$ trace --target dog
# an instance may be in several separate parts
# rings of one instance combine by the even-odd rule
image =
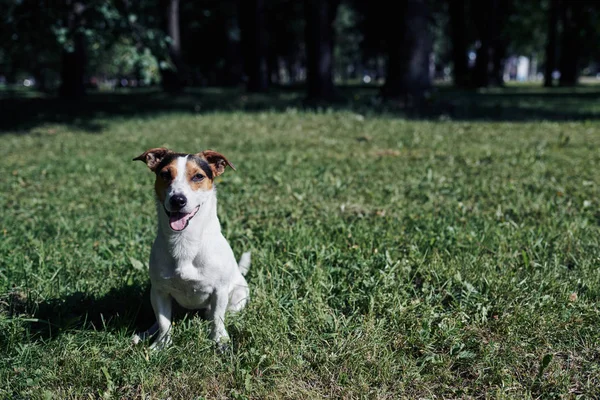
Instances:
[[[202,310],[211,323],[210,338],[215,341],[221,351],[226,348],[229,337],[224,324],[226,311],[238,312],[244,308],[249,298],[249,287],[244,277],[250,266],[250,252],[243,253],[238,263],[229,244],[221,232],[220,224],[217,214],[217,200],[214,178],[224,173],[227,166],[235,170],[234,165],[218,152],[206,150],[196,154],[177,153],[165,148],[152,148],[132,160],[142,160],[156,176],[155,185],[158,231],[152,247],[149,263],[149,272],[151,283],[151,302],[157,321],[149,330],[133,335],[134,344],[157,335],[150,349],[162,349],[171,344],[171,316],[173,299],[184,308]]]

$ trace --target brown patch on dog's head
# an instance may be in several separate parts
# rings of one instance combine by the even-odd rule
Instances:
[[[212,170],[206,161],[194,156],[189,156],[186,165],[186,176],[190,186],[194,191],[201,190],[210,191],[213,186],[213,177]]]
[[[226,166],[230,167],[234,170],[236,170],[235,166],[230,162],[228,161],[226,157],[219,153],[211,150],[206,150],[196,155],[207,161],[212,171],[214,177],[221,175],[225,170]]]
[[[162,202],[164,202],[166,196],[167,190],[171,183],[176,177],[178,172],[177,169],[177,157],[173,157],[163,163],[161,163],[156,171],[155,192],[158,198]]]
[[[133,161],[139,160],[145,162],[150,169],[155,172],[167,155],[174,154],[171,150],[164,148],[155,148],[145,151],[144,153],[133,159]]]

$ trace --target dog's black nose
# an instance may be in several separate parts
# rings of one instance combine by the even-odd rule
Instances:
[[[173,209],[178,210],[182,208],[187,204],[187,200],[185,196],[178,194],[177,195],[173,195],[170,199],[170,203]]]

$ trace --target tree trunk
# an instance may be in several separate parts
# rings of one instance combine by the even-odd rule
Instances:
[[[36,89],[42,92],[47,92],[48,90],[45,70],[45,66],[39,64],[34,67],[33,72],[32,70],[36,83]]]
[[[67,4],[70,8],[67,17],[67,26],[73,36],[73,45],[71,49],[63,49],[62,54],[61,81],[61,85],[59,91],[61,97],[75,99],[85,96],[85,68],[86,64],[85,43],[85,37],[78,29],[82,23],[82,15],[85,9],[84,5],[78,2],[72,3],[71,0],[67,0]]]
[[[265,27],[265,13],[263,0],[239,0],[240,20],[243,44],[245,72],[248,80],[246,89],[250,92],[264,92],[268,89],[269,83],[269,74],[267,62],[267,35]]]
[[[388,33],[388,60],[386,80],[382,92],[383,97],[410,97],[418,100],[422,98],[427,90],[431,87],[431,82],[429,65],[432,48],[432,42],[429,30],[429,15],[426,0],[404,0],[400,1],[401,13],[394,13],[386,18],[386,29]],[[401,16],[400,20],[396,19],[399,14]]]
[[[182,57],[179,21],[179,0],[163,0],[163,7],[165,11],[165,33],[169,36],[170,40],[168,46],[168,51],[172,66],[167,69],[161,69],[162,84],[165,91],[172,92],[178,92],[183,89],[185,81],[185,77],[184,65]]]
[[[477,87],[485,87],[489,86],[492,67],[490,54],[491,50],[491,42],[493,34],[493,23],[495,16],[492,14],[493,8],[491,3],[495,0],[476,1],[473,5],[474,20],[479,40],[479,47],[476,51],[476,58],[473,73],[473,84]]]
[[[553,87],[553,73],[556,66],[556,48],[557,34],[558,12],[558,0],[550,0],[549,8],[547,37],[546,50],[546,58],[544,74],[544,87]]]
[[[275,85],[279,84],[280,77],[279,70],[279,59],[277,55],[270,53],[268,59],[268,73],[269,81],[270,83]]]
[[[504,62],[506,54],[506,42],[502,36],[501,32],[501,28],[504,24],[508,15],[507,11],[511,2],[508,0],[487,0],[485,1],[479,1],[474,3],[474,19],[480,42],[480,46],[477,51],[477,55],[473,75],[473,82],[476,87],[486,87],[491,85],[502,86],[504,82],[503,79]]]
[[[306,25],[305,30],[306,54],[307,82],[307,92],[309,100],[328,100],[334,97],[333,70],[333,28],[332,26],[340,0],[304,0]]]
[[[465,0],[448,0],[451,30],[452,46],[452,55],[454,67],[453,70],[453,75],[454,85],[460,87],[468,86],[469,71],[468,70],[468,63],[467,46],[465,28]]]
[[[243,57],[242,53],[243,49],[241,41],[241,38],[235,35],[228,34],[225,45],[225,51],[226,69],[224,84],[228,86],[237,86],[243,81],[244,69]],[[235,17],[227,21],[227,31],[229,32],[233,31],[239,27],[239,18]]]
[[[491,72],[490,81],[491,85],[496,86],[504,86],[504,61],[505,63],[507,49],[506,43],[501,37],[497,37],[493,42],[493,48],[491,60]]]
[[[581,14],[579,4],[563,1],[561,9],[561,15],[563,26],[561,52],[559,69],[561,74],[559,82],[560,86],[574,86],[578,83],[580,49],[579,34]]]

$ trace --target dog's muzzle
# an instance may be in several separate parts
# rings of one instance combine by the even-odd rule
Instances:
[[[185,213],[178,211],[173,211],[169,212],[165,207],[164,209],[166,213],[169,218],[169,225],[173,231],[183,231],[189,224],[189,223],[199,210],[200,206],[197,206],[193,211],[189,213]]]

